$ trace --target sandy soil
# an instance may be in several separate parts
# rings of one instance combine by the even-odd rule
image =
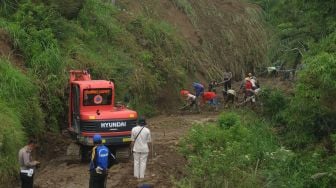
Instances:
[[[193,123],[197,122],[212,121],[216,121],[216,113],[206,113],[196,115],[160,116],[148,120],[149,126],[152,133],[153,143],[153,151],[149,157],[145,179],[141,182],[139,182],[132,176],[133,172],[133,164],[132,160],[127,163],[120,163],[114,166],[110,169],[107,184],[107,188],[118,187],[136,187],[140,184],[145,183],[153,185],[155,187],[173,187],[173,182],[183,177],[185,173],[186,160],[178,152],[178,142],[189,130]],[[88,165],[87,163],[75,163],[64,160],[64,156],[59,156],[43,162],[43,166],[38,171],[35,178],[35,184],[37,188],[79,188],[88,187],[89,180]],[[64,150],[59,148],[58,148],[55,150]],[[63,144],[68,142],[59,142]]]

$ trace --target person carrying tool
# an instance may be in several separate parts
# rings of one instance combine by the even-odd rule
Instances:
[[[36,161],[32,159],[32,152],[35,148],[36,147],[36,143],[34,140],[30,140],[27,145],[20,149],[19,152],[19,156],[20,174],[21,184],[21,188],[33,188],[33,182],[34,174],[36,169],[40,163],[39,161]]]
[[[229,89],[231,89],[231,87],[232,73],[230,72],[224,72],[223,77],[223,81],[217,84],[223,84],[223,97],[224,99],[227,95],[228,88]]]
[[[112,165],[116,163],[116,159],[115,157],[110,151],[107,147],[102,144],[102,138],[100,134],[95,134],[93,138],[94,145],[96,145],[92,148],[92,152],[90,164],[90,170],[89,168],[90,173],[89,188],[105,188],[106,186],[106,180],[107,178],[108,170]]]
[[[138,178],[138,180],[144,178],[149,150],[148,143],[152,142],[151,141],[151,135],[150,130],[146,127],[146,121],[144,117],[140,117],[137,122],[137,126],[133,128],[131,132],[131,136],[132,144],[131,143],[133,153],[134,161],[134,177]]]
[[[191,110],[194,106],[196,109],[198,113],[199,111],[198,105],[197,101],[196,96],[190,93],[189,91],[185,90],[181,90],[180,93],[182,97],[183,97],[186,102],[186,105],[181,108],[180,110],[184,110],[190,108]]]

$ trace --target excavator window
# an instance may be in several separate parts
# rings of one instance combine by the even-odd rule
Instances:
[[[92,106],[107,105],[111,105],[112,103],[112,89],[108,88],[104,88],[102,89],[85,89],[83,93],[83,105],[86,106]]]

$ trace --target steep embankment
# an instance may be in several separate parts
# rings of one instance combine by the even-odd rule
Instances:
[[[142,1],[133,1],[125,0],[119,2],[126,10],[138,15],[145,13],[157,18],[165,20],[174,26],[187,42],[192,51],[191,56],[187,61],[192,71],[196,69],[196,74],[190,74],[198,79],[221,79],[223,71],[233,71],[235,79],[241,79],[247,71],[253,71],[259,66],[267,64],[266,49],[267,51],[267,35],[262,22],[262,11],[258,6],[245,2],[228,0],[222,1],[196,1],[190,2],[186,0]]]

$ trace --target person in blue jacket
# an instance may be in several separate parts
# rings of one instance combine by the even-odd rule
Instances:
[[[114,164],[115,164],[116,160],[114,156],[107,147],[102,144],[102,139],[101,135],[97,134],[95,134],[93,138],[93,141],[95,145],[92,150],[92,152],[89,172],[90,170],[90,175],[89,188],[105,188],[106,186],[107,173],[109,168]]]
[[[203,94],[204,92],[204,86],[202,84],[194,82],[192,85],[193,85],[195,92],[195,94],[197,98]]]

